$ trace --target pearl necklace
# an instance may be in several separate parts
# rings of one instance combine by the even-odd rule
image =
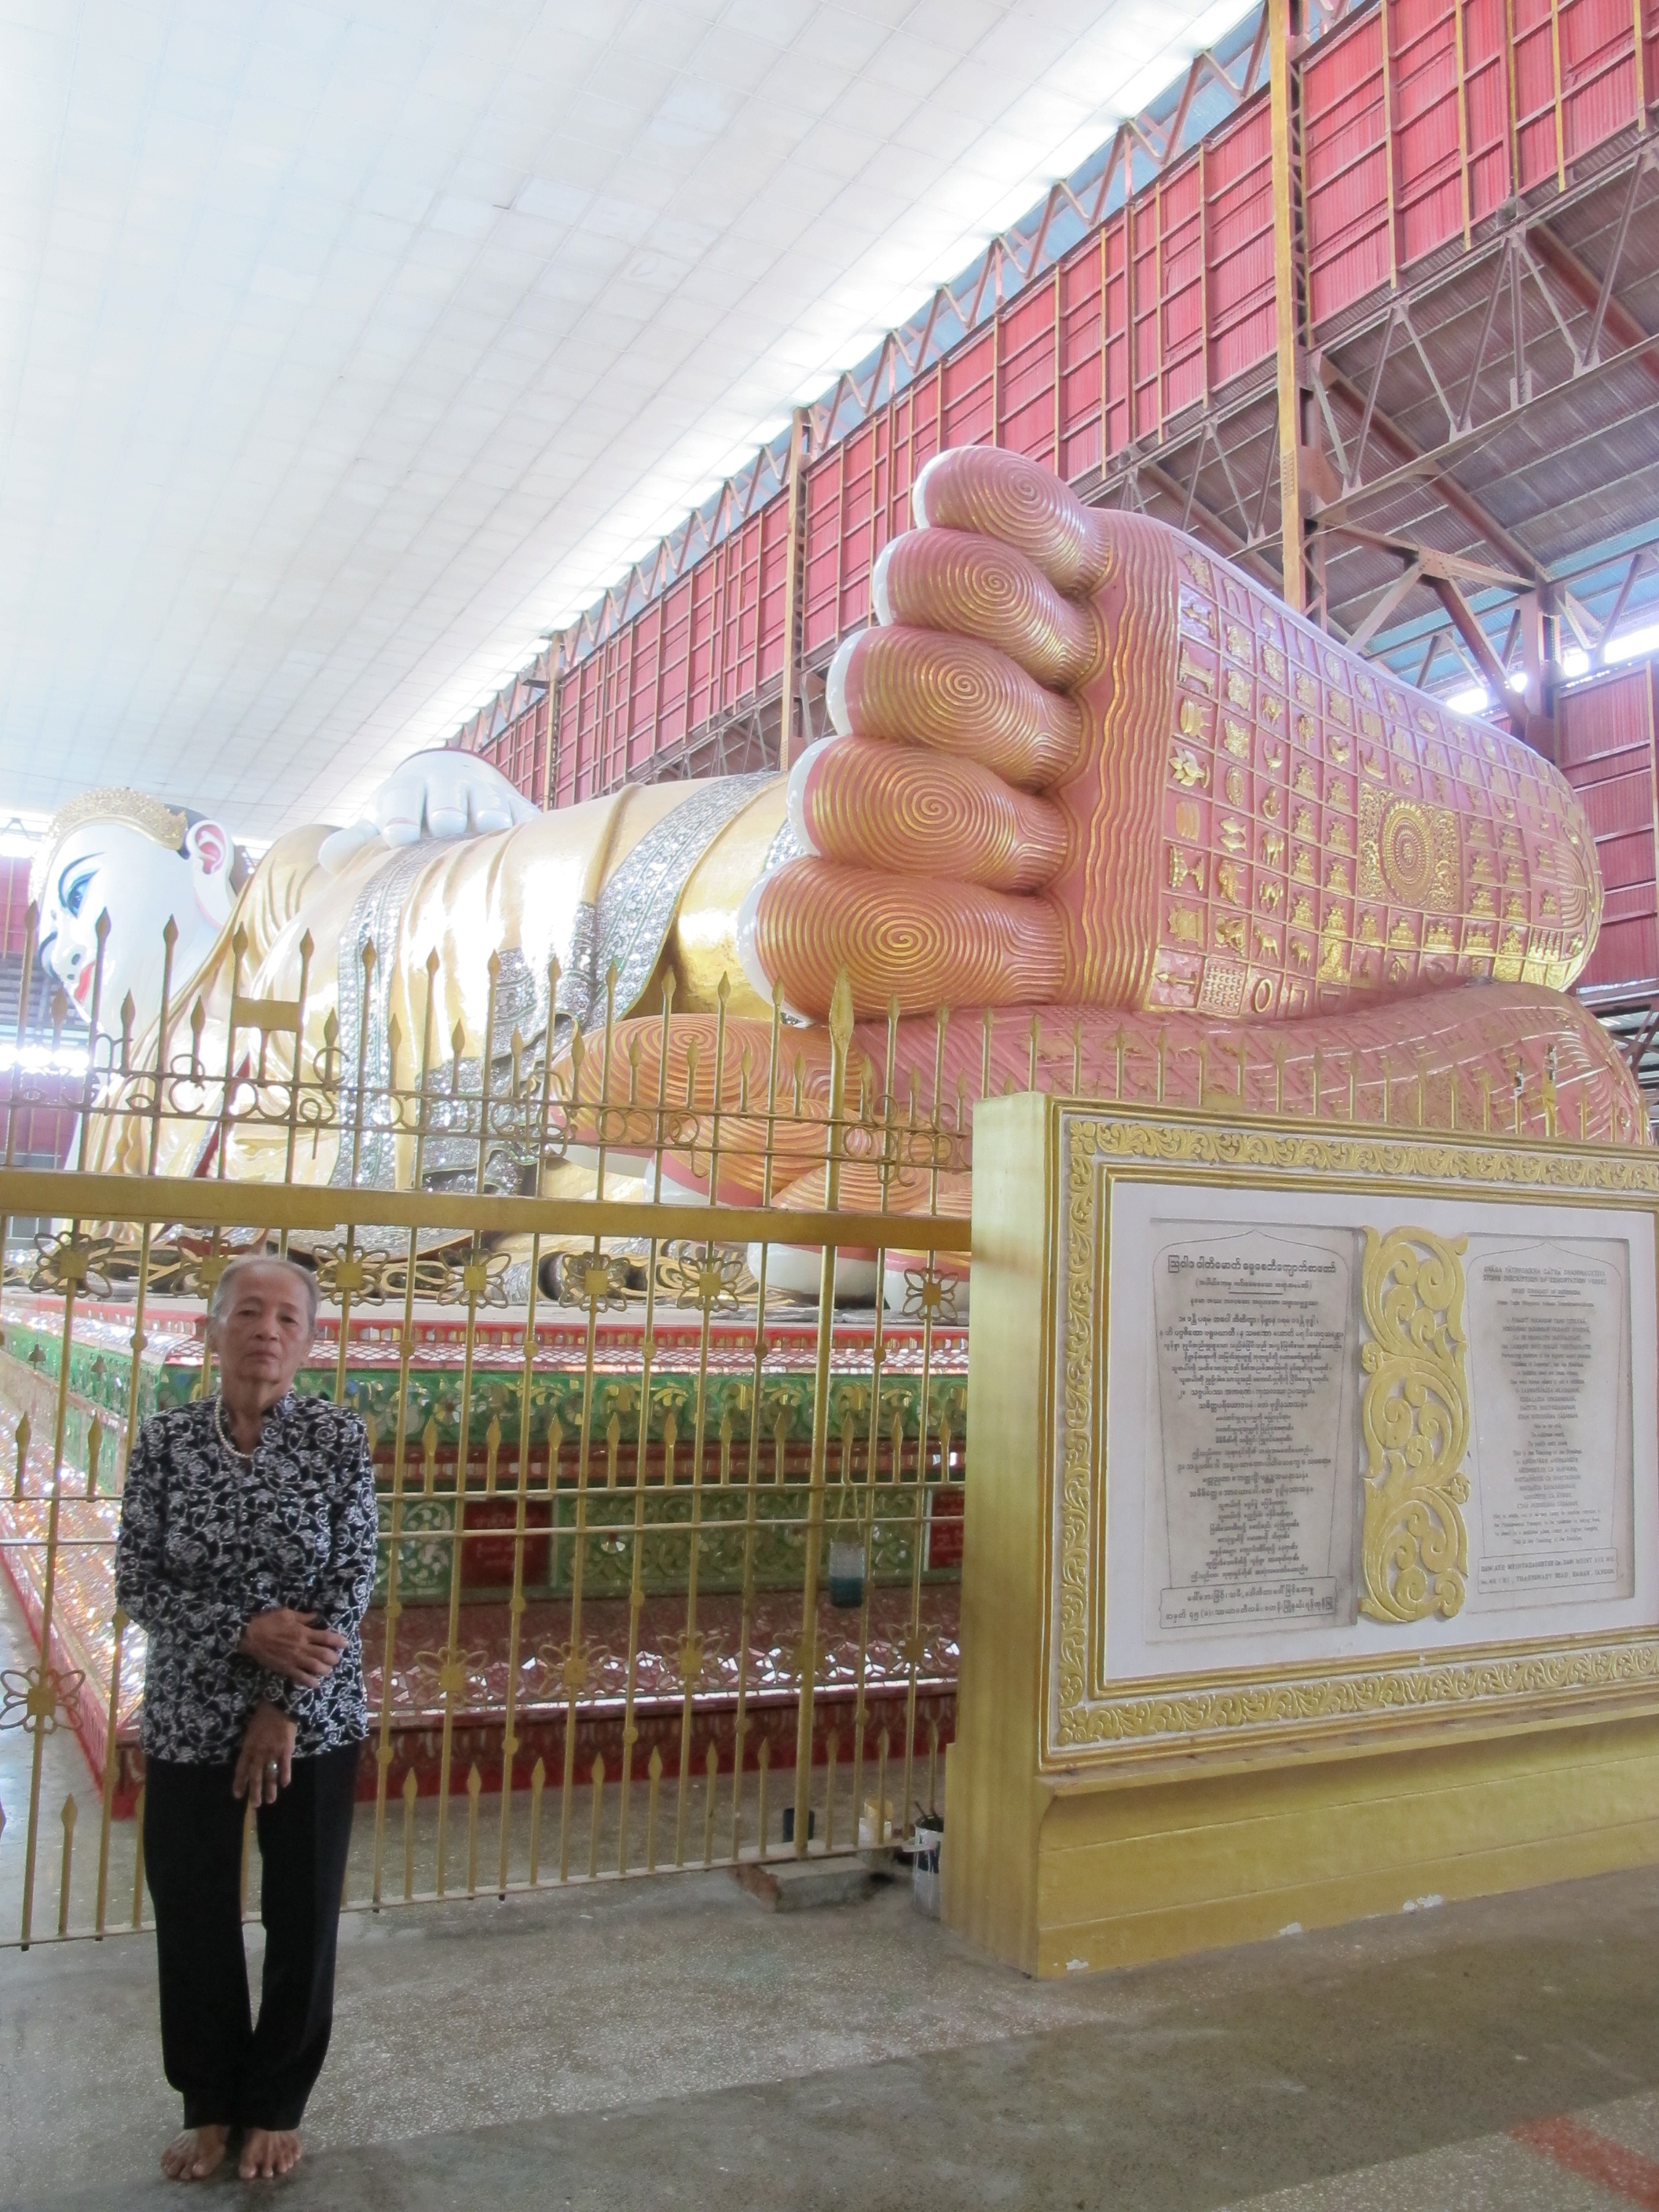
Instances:
[[[254,1451],[244,1451],[235,1444],[225,1426],[223,1400],[221,1395],[215,1397],[215,1414],[216,1430],[220,1442],[234,1457],[250,1466],[257,1455],[257,1445]]]

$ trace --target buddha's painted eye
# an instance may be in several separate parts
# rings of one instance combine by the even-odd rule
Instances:
[[[59,902],[64,911],[73,917],[79,915],[88,890],[96,874],[95,866],[84,866],[72,871],[66,870],[59,885]]]

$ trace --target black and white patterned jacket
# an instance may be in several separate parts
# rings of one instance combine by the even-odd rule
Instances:
[[[149,1633],[141,1741],[147,1753],[171,1762],[208,1763],[234,1760],[252,1707],[268,1699],[296,1721],[296,1753],[306,1756],[362,1739],[368,1733],[359,1628],[374,1578],[378,1516],[367,1435],[359,1419],[327,1401],[289,1393],[270,1409],[252,1464],[230,1452],[218,1434],[214,1399],[163,1412],[143,1423],[128,1466],[116,1556],[116,1603]],[[311,1613],[346,1638],[346,1649],[321,1686],[307,1691],[235,1652],[250,1616],[281,1606]]]

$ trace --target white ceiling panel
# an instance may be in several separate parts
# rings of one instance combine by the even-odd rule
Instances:
[[[348,810],[407,751],[442,739],[557,627],[868,347],[1243,11],[1243,0],[0,0],[0,811],[52,806],[85,784],[120,779],[225,814],[249,835]]]

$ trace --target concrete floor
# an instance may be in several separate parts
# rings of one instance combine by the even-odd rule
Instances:
[[[574,2208],[893,2212],[921,2207],[1144,2208],[1149,2212],[1272,2205],[1276,2212],[1469,2212],[1659,2203],[1659,1876],[1646,1872],[1425,1912],[1119,1974],[1039,1986],[994,1966],[914,1911],[902,1888],[835,1911],[769,1915],[721,1874],[345,1920],[334,2052],[308,2116],[307,2161],[281,2194],[300,2208]],[[61,2212],[177,2201],[154,2166],[177,2110],[160,2076],[148,1937],[0,1954],[0,2203]]]

